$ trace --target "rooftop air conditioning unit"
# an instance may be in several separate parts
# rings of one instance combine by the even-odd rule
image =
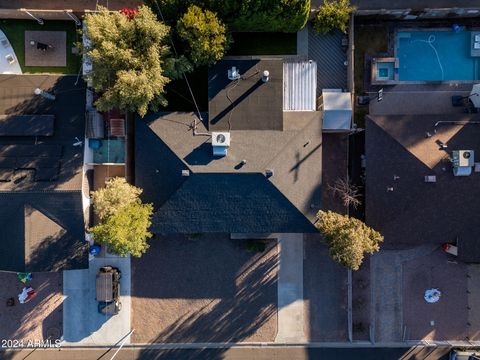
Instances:
[[[213,155],[217,157],[222,157],[227,155],[229,146],[230,146],[230,133],[228,132],[212,132],[212,139]]]
[[[455,176],[468,176],[472,173],[472,168],[474,165],[474,150],[457,150],[452,152],[453,172]]]
[[[231,69],[228,69],[228,79],[234,81],[232,80],[236,80],[240,79],[240,74],[237,68],[233,66]]]

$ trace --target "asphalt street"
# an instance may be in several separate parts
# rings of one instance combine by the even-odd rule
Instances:
[[[378,347],[360,348],[321,348],[297,346],[277,346],[255,347],[240,346],[242,347],[207,349],[155,349],[125,348],[115,354],[116,349],[101,348],[93,349],[64,348],[47,350],[41,349],[34,350],[30,349],[6,351],[0,354],[0,359],[5,360],[61,360],[65,359],[72,360],[110,360],[115,355],[115,360],[134,360],[138,359],[147,360],[218,360],[222,359],[229,360],[307,360],[313,359],[338,360],[448,360],[449,347],[424,347],[382,348]]]

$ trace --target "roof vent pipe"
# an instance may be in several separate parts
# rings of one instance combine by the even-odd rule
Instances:
[[[265,83],[269,81],[269,72],[270,71],[266,70],[264,72],[263,70],[262,81]]]

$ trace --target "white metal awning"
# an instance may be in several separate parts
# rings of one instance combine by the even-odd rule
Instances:
[[[316,96],[317,64],[313,61],[306,62],[284,63],[283,66],[283,111],[316,111]]]

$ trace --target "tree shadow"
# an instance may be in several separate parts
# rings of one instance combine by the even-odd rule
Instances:
[[[271,337],[266,341],[273,341],[276,331],[272,326],[272,318],[277,316],[277,281],[278,255],[276,251],[276,241],[272,241],[263,253],[255,254],[237,271],[233,278],[234,286],[233,293],[226,296],[213,298],[205,293],[201,306],[192,306],[191,310],[181,315],[157,334],[151,343],[205,343],[209,342],[222,343],[238,342],[257,337],[260,330],[261,337]],[[142,357],[157,359],[171,358],[178,355],[183,359],[193,359],[206,356],[210,359],[220,358],[225,349],[199,349],[180,355],[175,349],[159,352],[155,349],[146,349],[142,353]]]

